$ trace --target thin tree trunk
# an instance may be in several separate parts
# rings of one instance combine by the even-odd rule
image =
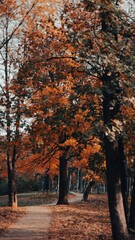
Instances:
[[[93,179],[92,181],[90,181],[87,185],[83,195],[83,200],[84,202],[88,201],[88,197],[92,187],[94,186],[95,182]]]
[[[16,177],[16,167],[17,151],[17,147],[16,145],[19,138],[19,133],[20,115],[20,107],[19,98],[18,100],[16,116],[16,127],[15,136],[14,140],[15,142],[13,146],[12,158],[10,161],[11,149],[9,152],[9,145],[8,148],[7,156],[8,174],[8,180],[9,202],[9,206],[13,207],[17,207],[18,206],[17,195]],[[11,139],[10,132],[7,131],[7,139],[9,144],[10,142],[10,137]],[[8,116],[7,121],[7,122],[9,125],[10,128],[10,115],[6,115]]]
[[[15,168],[12,168],[14,167],[10,165],[10,162],[8,158],[7,162],[8,172],[8,194],[9,198],[8,205],[14,208],[16,208],[18,205],[17,199],[17,195],[16,180],[16,175]]]
[[[5,54],[5,80],[6,98],[6,130],[7,148],[7,162],[8,180],[8,188],[9,200],[8,205],[12,207],[17,207],[17,203],[16,188],[16,181],[15,170],[16,152],[16,146],[13,146],[13,151],[12,160],[11,157],[11,144],[10,146],[11,140],[11,115],[10,117],[11,111],[11,103],[10,99],[9,80],[8,69],[9,59],[9,55],[8,57],[9,51],[9,47],[7,39],[8,38],[9,20],[8,16],[7,15],[6,22],[6,35]]]
[[[68,191],[70,191],[71,185],[71,170],[72,169],[68,168]]]
[[[83,179],[83,174],[81,168],[79,171],[79,191],[82,192],[83,192],[83,180],[82,177]]]
[[[69,204],[68,201],[68,183],[67,168],[67,150],[65,150],[65,151],[61,157],[60,156],[59,163],[59,195],[57,204]]]

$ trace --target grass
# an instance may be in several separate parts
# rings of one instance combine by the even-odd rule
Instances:
[[[56,201],[58,197],[58,194],[54,193],[50,193],[36,192],[32,192],[28,193],[22,193],[17,195],[18,197],[18,206],[31,206],[45,204],[49,204]],[[8,205],[8,196],[6,195],[2,196],[0,196],[0,207],[4,207]]]

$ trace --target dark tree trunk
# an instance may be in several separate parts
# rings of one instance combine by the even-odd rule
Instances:
[[[123,142],[122,137],[120,137],[118,143],[119,149],[119,153],[121,161],[121,185],[122,191],[123,201],[125,213],[126,221],[128,225],[128,185],[127,172],[128,170],[126,157],[124,151],[124,146]]]
[[[129,229],[131,233],[135,234],[135,170],[134,172],[134,181],[132,194],[131,201],[130,211],[129,222]]]
[[[68,201],[68,183],[67,168],[67,150],[65,150],[65,151],[61,157],[60,156],[59,163],[59,196],[57,204],[69,204]]]
[[[83,200],[84,202],[88,201],[88,197],[92,187],[94,186],[95,182],[93,179],[92,181],[90,181],[87,185],[83,195]]]
[[[79,171],[79,191],[82,192],[83,192],[83,174],[81,168]]]
[[[43,189],[44,192],[48,192],[49,190],[49,185],[50,181],[49,174],[45,174],[44,178]]]
[[[122,185],[125,190],[125,182],[120,180],[123,176],[123,168],[121,171],[122,163],[122,158],[121,154],[123,154],[122,149],[120,146],[120,140],[121,134],[115,133],[115,125],[112,129],[113,124],[113,120],[117,120],[117,114],[120,113],[120,94],[121,92],[119,87],[119,83],[116,79],[115,73],[110,76],[104,74],[103,81],[103,114],[105,129],[106,127],[104,138],[104,145],[106,157],[107,173],[108,200],[111,221],[112,231],[113,240],[125,240],[129,239],[127,225],[126,221],[124,205],[122,193]]]
[[[121,186],[121,161],[120,163],[118,144],[117,142],[110,142],[106,136],[104,140],[105,146],[106,157],[107,165],[107,181],[108,199],[110,214],[112,229],[113,240],[127,240],[128,238],[128,234],[127,225],[126,221],[124,208],[123,201]]]
[[[12,167],[10,164],[9,158],[7,159],[8,175],[8,194],[9,198],[8,205],[14,208],[16,208],[18,206],[17,197],[16,179],[16,173],[14,165],[12,163]]]

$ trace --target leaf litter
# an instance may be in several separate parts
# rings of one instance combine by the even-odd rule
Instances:
[[[68,205],[62,205],[52,206],[53,215],[51,227],[50,226],[49,239],[52,240],[65,240],[69,239],[76,240],[112,240],[111,231],[111,227],[109,213],[108,208],[107,195],[105,194],[95,194],[91,195],[90,196],[88,202],[84,203],[84,202],[75,203]]]

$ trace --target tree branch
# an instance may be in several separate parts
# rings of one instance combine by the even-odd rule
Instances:
[[[1,50],[4,46],[4,45],[8,43],[12,38],[17,31],[23,23],[24,22],[26,18],[29,14],[36,4],[38,2],[34,2],[31,7],[26,13],[26,14],[23,19],[22,19],[18,25],[13,31],[7,39],[3,40],[3,43],[1,43],[0,48]]]

